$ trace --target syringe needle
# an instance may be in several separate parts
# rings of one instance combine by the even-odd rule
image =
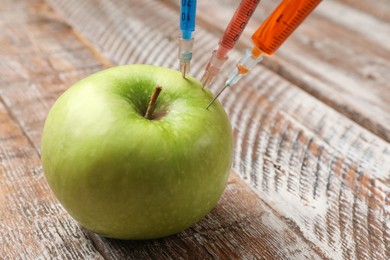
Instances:
[[[182,73],[182,77],[185,78],[187,73],[189,72],[190,64],[189,62],[182,62],[181,60],[180,65],[180,70]]]
[[[258,52],[258,57],[254,56],[253,50],[247,49],[246,53],[243,57],[237,64],[236,68],[229,74],[224,86],[221,90],[216,96],[210,103],[207,107],[206,109],[208,109],[212,104],[220,95],[226,88],[231,86],[235,84],[253,68],[258,62],[262,60],[261,53],[262,52]]]
[[[186,76],[186,74],[187,72],[185,68],[184,69],[180,69],[182,72],[182,77],[185,78]],[[185,66],[185,65],[184,64],[184,66]]]
[[[215,101],[222,93],[229,85],[225,85],[213,99],[208,105],[206,108],[207,110]]]

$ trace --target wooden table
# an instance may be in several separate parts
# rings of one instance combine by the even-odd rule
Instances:
[[[0,259],[11,259],[262,259],[390,259],[390,0],[345,0],[323,1],[316,10],[272,58],[267,58],[236,86],[223,94],[220,99],[229,114],[235,137],[234,165],[227,189],[217,206],[203,220],[177,235],[152,241],[120,241],[103,238],[80,227],[62,208],[45,182],[40,160],[40,139],[45,118],[51,106],[58,96],[75,82],[92,73],[114,65],[133,63],[145,63],[177,68],[178,1],[92,0],[77,1],[73,0],[1,0],[0,5]],[[199,0],[193,67],[191,74],[199,79],[210,56],[239,1],[227,0]],[[250,43],[249,39],[254,30],[279,1],[263,0],[221,75],[213,82],[212,91],[217,92],[228,72]]]

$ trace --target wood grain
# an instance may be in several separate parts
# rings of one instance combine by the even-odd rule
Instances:
[[[390,259],[390,200],[390,145],[369,128],[338,112],[294,83],[283,73],[279,74],[265,66],[258,66],[240,85],[221,96],[221,101],[228,112],[235,134],[234,170],[225,193],[218,205],[207,217],[191,228],[175,236],[153,241],[120,241],[103,238],[79,227],[67,214],[53,197],[44,180],[39,160],[39,141],[45,117],[55,99],[70,85],[90,73],[105,68],[108,64],[145,63],[177,68],[177,10],[174,5],[158,1],[65,1],[49,0],[50,4],[63,16],[66,22],[40,0],[12,1],[5,0],[0,3],[0,109],[0,223],[1,227],[0,256],[31,259],[41,258],[172,259],[251,259],[255,258],[274,259]],[[198,27],[192,74],[199,79],[218,37],[212,31],[219,28],[205,24]],[[213,86],[214,91],[223,83],[223,77],[219,77]],[[69,27],[68,22],[88,39],[82,38]],[[233,52],[231,57],[233,61],[240,57],[241,52]],[[296,65],[285,63],[285,70],[291,69]],[[226,8],[230,8],[229,1],[224,1]],[[345,110],[354,110],[347,103]],[[381,112],[387,108],[379,107]]]
[[[93,258],[98,259],[100,255],[91,242],[63,209],[56,201],[45,181],[38,153],[17,123],[10,117],[8,109],[0,102],[0,190],[0,259],[35,259],[40,258],[44,259],[61,258],[75,259],[82,258]]]
[[[371,1],[364,1],[344,0],[339,0],[339,2],[346,4],[364,12],[370,14],[375,17],[383,20],[388,23],[390,22],[390,7],[388,1],[389,0],[377,0],[373,5]]]

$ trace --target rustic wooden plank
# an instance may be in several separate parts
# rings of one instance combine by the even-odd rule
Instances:
[[[99,55],[83,46],[84,42],[75,37],[70,27],[57,25],[64,23],[38,0],[33,2],[33,9],[26,0],[24,5],[18,4],[18,15],[23,16],[22,10],[32,21],[11,23],[13,18],[0,12],[0,16],[5,22],[0,25],[1,48],[5,51],[0,54],[1,59],[6,59],[15,65],[11,70],[5,62],[4,71],[0,78],[0,183],[0,222],[2,234],[0,238],[0,256],[11,259],[20,258],[32,259],[43,258],[57,258],[78,259],[121,258],[138,259],[142,257],[157,258],[171,258],[196,256],[202,259],[226,256],[240,256],[249,258],[260,255],[270,258],[291,256],[297,258],[320,258],[321,254],[291,229],[240,180],[232,173],[227,190],[217,207],[202,221],[184,232],[166,239],[141,242],[129,242],[105,239],[79,227],[69,216],[54,198],[44,179],[39,157],[39,144],[45,117],[54,100],[71,84],[94,71],[102,69],[107,62],[101,62]],[[18,45],[21,39],[27,39],[25,47],[20,53],[6,51],[23,47]],[[27,29],[37,26],[36,22],[43,28],[41,32]],[[3,26],[12,32],[20,32],[15,34],[4,33]],[[14,2],[2,2],[3,8],[6,4],[13,7]],[[49,41],[38,41],[42,36]],[[47,34],[46,28],[51,28]]]
[[[38,144],[32,147],[32,139],[26,137],[25,132],[30,130],[21,128],[20,123],[9,115],[14,115],[11,107],[4,106],[5,101],[0,93],[0,234],[0,258],[4,259],[71,258],[88,258],[101,259],[101,255],[94,247],[92,243],[57,202],[44,179],[40,159],[37,150]],[[39,25],[33,23],[21,25],[6,23],[12,18],[19,22],[18,17],[23,10],[28,15],[27,9],[39,3],[32,0],[28,5],[21,2],[7,2],[2,1],[0,5],[0,56],[2,61],[0,67],[0,89],[13,87],[8,83],[21,84],[34,89],[33,85],[28,81],[33,73],[37,78],[52,70],[43,54],[44,49],[39,49],[35,43],[39,42],[41,47],[50,45],[56,50],[55,44],[49,44],[45,41],[50,39],[50,32],[30,38],[33,33],[27,34],[26,27]],[[58,41],[64,40],[71,30],[68,26],[67,32],[61,29],[59,34],[55,33]],[[19,15],[13,17],[9,14],[10,9],[5,7],[15,7]],[[71,49],[75,47],[79,48],[81,45],[76,46],[66,45],[73,40],[67,40],[62,42]],[[32,110],[25,113],[34,114],[39,114],[40,110]],[[18,96],[25,96],[26,93],[17,92]],[[16,103],[12,106],[22,105]]]
[[[384,20],[374,16],[380,11],[389,9],[390,3],[382,1],[380,5],[374,4],[367,0],[354,2],[361,3],[356,5],[369,5],[374,11],[367,13],[343,4],[338,1],[323,1],[313,13],[305,22],[285,43],[272,58],[265,58],[263,64],[288,80],[387,141],[390,141],[390,109],[388,105],[390,101],[389,83],[390,57],[390,50],[388,42],[390,41],[390,25],[388,20]],[[237,5],[237,1],[224,1],[224,5],[215,1],[198,1],[198,21],[209,29],[221,35]],[[251,46],[250,37],[263,20],[269,15],[278,2],[263,0],[260,4],[247,28],[244,32],[238,45],[245,48]],[[178,11],[178,2],[173,0],[165,0],[174,6]],[[387,8],[381,8],[384,4]]]
[[[338,0],[338,1],[346,4],[362,11],[366,13],[368,13],[375,17],[383,20],[387,22],[388,23],[390,23],[390,6],[388,0],[377,0],[373,3],[372,1],[365,1],[343,0]]]
[[[277,110],[269,104],[248,98],[241,101],[242,107],[236,109],[246,113],[261,103],[264,112],[255,111],[250,113],[248,122],[240,124],[242,139],[238,137],[236,146],[241,153],[236,157],[248,159],[236,166],[264,201],[268,202],[276,211],[285,216],[299,228],[305,237],[309,237],[312,242],[333,258],[349,259],[358,257],[361,251],[368,255],[377,254],[375,258],[385,258],[386,226],[380,226],[386,223],[386,211],[385,207],[388,194],[388,165],[376,176],[371,176],[373,172],[365,173],[363,169],[359,167],[359,161],[352,161],[336,150],[319,140],[310,130],[296,126],[295,120]],[[374,243],[370,244],[370,229],[378,230],[378,236]],[[244,137],[253,131],[258,133],[252,136],[252,141],[256,144],[251,147],[251,142]],[[367,221],[368,209],[374,211],[375,220]],[[367,227],[371,221],[381,223],[378,228]],[[378,201],[378,207],[372,207],[368,202],[372,199]],[[231,120],[238,123],[241,113],[237,112],[237,116]],[[365,233],[359,234],[354,233],[355,228]],[[371,194],[365,190],[371,190],[376,194]],[[386,186],[382,193],[382,185]],[[340,141],[347,141],[343,137]]]
[[[293,230],[323,257],[346,259],[365,258],[388,259],[390,254],[389,243],[389,200],[390,148],[388,143],[309,95],[297,87],[263,66],[258,66],[241,84],[222,96],[221,100],[228,111],[235,131],[235,152],[234,169],[272,210]],[[176,9],[153,2],[129,2],[119,1],[109,5],[109,11],[104,13],[85,1],[84,6],[89,12],[90,18],[75,15],[75,10],[81,8],[70,1],[66,3],[52,0],[51,4],[66,17],[73,17],[68,21],[89,38],[101,51],[107,57],[116,64],[142,62],[177,67],[176,54],[170,51],[176,49]],[[211,51],[218,38],[201,27],[197,31],[197,42],[195,50],[197,60],[194,64],[192,74],[199,78]],[[114,20],[111,24],[96,21],[95,16],[99,16],[103,20]],[[213,90],[222,84],[221,77],[216,80]],[[232,59],[238,58],[239,53],[233,51]],[[150,44],[151,41],[158,41],[160,45]]]
[[[0,224],[0,255],[2,259],[35,259],[39,257],[48,259],[53,258],[91,258],[98,259],[102,257],[87,237],[57,202],[44,179],[39,156],[15,121],[10,118],[6,107],[0,101]]]

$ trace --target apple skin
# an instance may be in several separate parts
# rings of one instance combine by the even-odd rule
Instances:
[[[213,208],[225,189],[231,166],[233,149],[231,128],[227,115],[218,100],[207,110],[205,109],[213,97],[209,90],[202,90],[200,82],[190,77],[183,79],[180,72],[169,69],[147,65],[127,65],[110,68],[94,74],[78,82],[62,94],[51,109],[45,123],[41,146],[41,156],[45,176],[53,192],[68,213],[84,227],[103,236],[120,239],[151,239],[163,237],[182,231],[197,222]],[[156,104],[155,114],[157,118],[150,120],[143,117],[151,95],[157,83],[163,88]]]

